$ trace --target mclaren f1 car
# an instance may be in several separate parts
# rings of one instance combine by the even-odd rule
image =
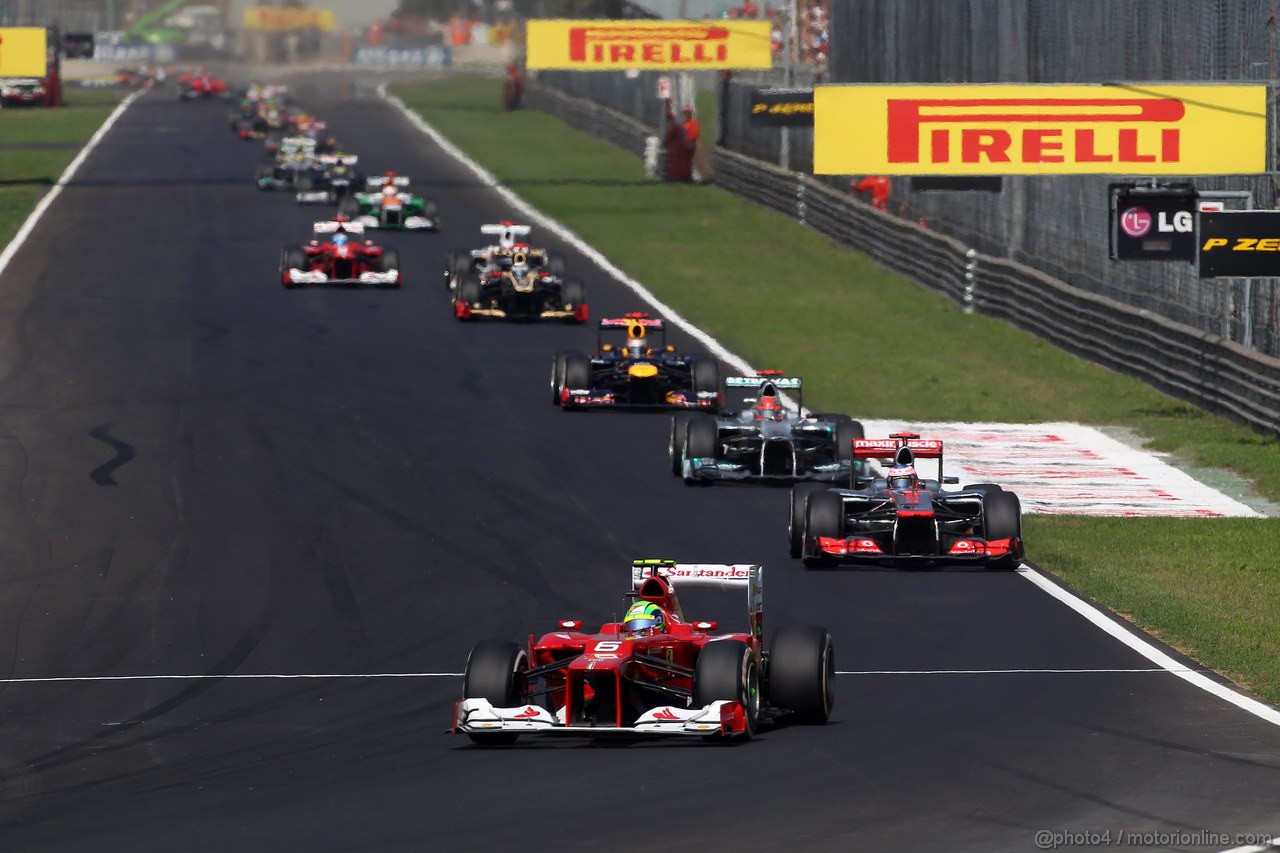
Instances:
[[[897,433],[886,439],[855,439],[852,446],[855,459],[893,461],[883,475],[862,484],[860,488],[835,489],[812,483],[800,483],[792,488],[789,534],[790,553],[812,567],[847,563],[916,566],[974,563],[997,569],[1016,569],[1024,558],[1020,502],[1016,494],[989,482],[949,491],[942,486],[959,482],[955,477],[943,477],[943,442],[910,433]],[[922,479],[916,472],[917,459],[938,459],[938,479]]]
[[[314,226],[315,237],[302,247],[284,247],[280,264],[280,278],[285,287],[336,285],[373,286],[399,288],[402,280],[396,249],[378,247],[371,240],[361,239],[364,230],[362,225],[338,216],[337,220],[317,222]]]
[[[701,736],[710,740],[749,739],[761,722],[789,718],[798,723],[825,724],[833,707],[834,648],[829,632],[818,626],[785,626],[776,630],[768,651],[764,646],[761,566],[681,564],[665,560],[635,560],[626,618],[591,632],[577,619],[563,619],[551,631],[525,644],[489,639],[474,646],[466,664],[461,700],[456,703],[452,730],[485,745],[510,745],[521,735],[548,734],[603,736],[624,734]],[[677,592],[698,587],[747,591],[747,630],[723,632],[716,622],[686,620]]]
[[[665,324],[663,320],[649,317],[647,313],[633,312],[620,317],[599,320],[596,354],[592,358],[580,352],[560,351],[554,356],[551,373],[551,402],[567,409],[617,408],[667,408],[716,410],[722,401],[718,363],[711,357],[679,354],[674,347],[665,343]],[[621,334],[621,342],[605,341]]]

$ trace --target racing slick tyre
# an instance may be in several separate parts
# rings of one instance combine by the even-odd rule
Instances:
[[[312,174],[308,172],[299,172],[296,177],[295,182],[295,189],[299,192],[310,192],[314,186],[314,178]]]
[[[984,493],[1003,491],[1002,487],[997,484],[989,483],[978,483],[980,484],[965,485],[963,491],[976,491]]]
[[[835,674],[835,660],[832,638],[825,628],[808,625],[782,626],[775,632],[768,660],[767,680],[770,705],[792,712],[791,720],[798,723],[820,725],[828,721],[833,705],[833,682]]]
[[[287,271],[293,268],[307,270],[309,265],[306,254],[302,249],[295,247],[284,247],[282,251],[280,270],[282,284],[287,288],[294,288],[300,286],[287,280]]]
[[[469,252],[453,251],[450,255],[447,264],[445,277],[447,289],[453,290],[462,277],[470,272],[473,266],[473,259]]]
[[[578,311],[579,307],[586,304],[586,294],[585,285],[577,279],[569,279],[563,283],[561,290],[562,307],[566,310],[573,310],[576,314],[567,321],[571,323],[580,323],[585,322],[585,316]]]
[[[437,204],[433,201],[428,201],[423,203],[423,217],[431,220],[433,227],[438,228],[439,224],[439,212]]]
[[[461,278],[458,285],[456,301],[473,307],[481,298],[481,282],[477,277],[468,275]],[[459,316],[459,319],[474,319],[474,314],[463,317]]]
[[[718,430],[714,417],[699,413],[689,413],[690,415],[686,425],[682,460],[697,458],[716,458],[718,445]],[[685,478],[685,485],[696,485],[699,481],[693,478]]]
[[[563,258],[558,255],[554,255],[548,254],[547,259],[546,270],[552,275],[562,278],[565,274],[565,267]]]
[[[803,549],[804,563],[806,567],[818,567],[832,565],[834,561],[818,552],[816,546],[817,537],[841,538],[844,534],[844,517],[843,500],[838,493],[826,491],[812,493],[806,502],[805,519],[803,530]]]
[[[793,485],[790,495],[790,516],[788,530],[790,557],[797,558],[803,557],[805,516],[809,496],[815,493],[828,490],[831,486],[827,483],[815,482],[804,482]]]
[[[1018,568],[1022,559],[1022,540],[1020,500],[1015,493],[1002,490],[996,491],[987,491],[983,503],[984,527],[985,538],[989,540],[1016,539],[1019,544],[1009,555],[988,561],[988,568],[1010,570]]]
[[[379,259],[378,267],[380,272],[397,272],[397,280],[389,286],[393,288],[399,288],[401,285],[401,278],[399,274],[400,264],[397,250],[389,248],[384,248]]]
[[[694,358],[691,362],[691,374],[693,391],[697,394],[704,392],[720,393],[720,377],[718,361],[708,358]]]
[[[671,423],[668,451],[670,464],[673,475],[678,476],[682,475],[682,465],[684,454],[687,425],[693,413],[681,411],[674,414]]]
[[[591,363],[586,355],[576,352],[568,352],[565,357],[564,381],[563,388],[574,389],[589,389],[592,385],[592,378]],[[562,401],[562,405],[569,409],[569,406]]]
[[[836,460],[840,462],[848,462],[850,466],[849,483],[849,488],[856,489],[860,487],[860,480],[865,479],[859,476],[865,469],[859,460],[855,460],[853,454],[853,440],[865,438],[865,431],[861,422],[848,418],[849,419],[836,421],[834,455]]]
[[[755,656],[744,642],[730,640],[722,640],[703,646],[696,663],[693,687],[693,707],[703,708],[715,701],[737,701],[743,705],[745,712],[746,731],[738,736],[745,741],[755,733],[759,718],[761,697],[759,667]],[[719,739],[721,735],[715,735],[707,739]]]
[[[260,190],[267,189],[261,181],[272,178],[274,174],[274,165],[272,160],[268,159],[258,163],[255,172],[255,185]]]
[[[569,352],[561,350],[555,353],[553,359],[550,383],[552,405],[559,405],[561,401],[561,390],[564,386],[565,362]]]
[[[495,707],[508,708],[523,704],[524,674],[528,667],[527,654],[521,646],[510,641],[486,640],[476,644],[470,652],[464,673],[463,698],[478,698],[487,700]],[[492,733],[467,733],[473,742],[486,745],[507,745],[515,742],[519,735],[509,732]]]

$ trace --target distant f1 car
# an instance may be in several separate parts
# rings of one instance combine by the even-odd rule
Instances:
[[[623,622],[604,624],[596,633],[584,632],[581,620],[567,619],[529,645],[492,639],[474,645],[466,664],[462,698],[455,706],[453,729],[482,745],[510,745],[522,734],[701,736],[710,740],[750,739],[761,721],[787,717],[801,723],[824,724],[833,707],[834,648],[829,632],[818,626],[785,626],[776,630],[768,652],[763,645],[762,567],[755,565],[680,564],[665,560],[641,560],[633,562],[631,602]],[[686,621],[676,591],[700,587],[747,590],[747,631],[722,632],[715,621]]]
[[[748,389],[752,394],[741,401],[747,405],[741,410],[716,415],[678,411],[672,418],[668,456],[672,472],[690,484],[720,480],[809,480],[852,484],[855,470],[861,471],[865,463],[853,460],[853,441],[865,436],[861,423],[844,414],[803,414],[801,378],[782,376],[779,371],[761,371],[754,376],[725,378],[726,390]],[[784,405],[781,392],[795,393],[798,410]]]
[[[178,92],[180,100],[193,100],[198,99],[229,96],[229,86],[225,80],[206,71],[199,70],[185,73],[178,77]]]
[[[802,557],[807,567],[851,563],[894,565],[937,565],[953,563],[980,563],[995,569],[1016,569],[1024,558],[1020,502],[1017,495],[994,484],[975,484],[950,492],[941,486],[959,482],[956,477],[943,477],[943,442],[910,433],[897,433],[886,439],[855,439],[852,452],[856,459],[894,460],[886,474],[857,489],[831,489],[812,483],[800,483],[792,488],[789,539],[792,557]],[[914,468],[916,459],[938,459],[938,480],[921,479]]]
[[[255,184],[259,190],[277,190],[297,187],[303,176],[311,174],[315,168],[317,140],[304,136],[290,136],[282,139],[273,154],[268,153],[258,165],[255,175]]]
[[[559,256],[552,255],[546,248],[536,248],[521,239],[528,236],[531,230],[530,226],[503,221],[499,223],[481,225],[481,234],[497,237],[497,243],[473,250],[454,250],[448,257],[444,274],[446,284],[451,291],[456,291],[463,277],[473,274],[483,277],[488,273],[499,270],[499,257],[509,257],[515,249],[523,249],[528,263],[533,267],[557,277],[563,278],[565,273],[563,261]]]
[[[359,160],[357,155],[342,153],[328,154],[320,154],[315,157],[312,169],[298,174],[295,183],[297,188],[296,201],[301,204],[321,204],[340,205],[364,180],[354,169]]]
[[[285,247],[282,252],[280,275],[282,283],[289,288],[310,285],[362,285],[398,288],[402,282],[397,253],[394,249],[378,247],[368,240],[352,239],[363,234],[363,226],[341,218],[314,223],[314,234],[328,239],[313,239],[301,247]]]
[[[552,402],[566,409],[623,407],[628,408],[675,408],[715,410],[721,403],[719,365],[710,357],[677,354],[674,347],[665,344],[665,322],[637,312],[599,322],[596,356],[589,358],[580,352],[560,351],[553,358],[551,378]],[[622,333],[626,338],[621,345],[603,342],[605,334]],[[649,333],[659,337],[657,346],[652,346],[648,338]]]
[[[404,190],[410,183],[407,177],[388,173],[382,176],[374,176],[366,179],[366,192],[354,193],[344,200],[340,210],[354,221],[359,221],[369,228],[400,230],[440,230],[441,220],[436,204]]]
[[[518,246],[508,250],[500,250],[491,257],[491,265],[482,272],[462,275],[453,296],[454,313],[459,320],[467,320],[483,317],[532,320],[537,319],[558,319],[578,323],[586,322],[589,313],[585,288],[582,282],[548,272],[533,251]]]

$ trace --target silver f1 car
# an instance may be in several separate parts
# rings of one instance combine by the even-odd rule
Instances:
[[[683,412],[673,415],[668,449],[672,473],[690,485],[718,480],[810,480],[851,484],[864,466],[852,456],[853,441],[864,436],[862,424],[845,414],[801,414],[800,396],[802,379],[782,376],[779,371],[762,371],[754,376],[729,377],[725,380],[726,392],[746,389],[751,396],[742,397],[743,410],[718,415]],[[799,410],[783,405],[782,391],[795,393]]]

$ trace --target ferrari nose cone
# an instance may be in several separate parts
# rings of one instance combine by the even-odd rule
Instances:
[[[628,373],[630,377],[640,379],[651,378],[657,375],[658,369],[656,365],[645,363],[632,364],[628,369]]]

